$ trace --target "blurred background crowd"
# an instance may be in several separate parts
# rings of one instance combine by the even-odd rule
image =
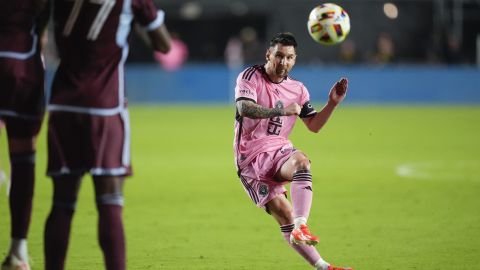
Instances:
[[[295,34],[299,42],[298,63],[307,64],[364,64],[379,65],[393,63],[397,64],[460,65],[480,65],[480,0],[400,0],[388,2],[379,0],[365,0],[333,1],[348,12],[351,19],[351,31],[345,42],[336,46],[323,46],[314,42],[307,33],[306,24],[310,10],[323,1],[296,0],[156,0],[156,5],[166,11],[166,24],[175,37],[172,52],[166,56],[152,54],[138,35],[132,35],[129,63],[159,62],[166,70],[176,70],[186,63],[225,63],[230,67],[238,67],[263,62],[265,49],[269,38],[275,33],[281,31],[289,31]],[[50,59],[55,59],[53,43],[49,42],[48,54]]]

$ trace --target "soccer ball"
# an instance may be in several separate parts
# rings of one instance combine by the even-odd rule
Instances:
[[[326,45],[333,45],[342,42],[348,34],[350,30],[350,20],[346,11],[341,7],[335,4],[329,3],[325,3],[316,7],[310,12],[308,22],[308,31],[311,37],[317,42]]]

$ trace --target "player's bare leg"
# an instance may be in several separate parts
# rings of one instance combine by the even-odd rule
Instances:
[[[301,152],[296,152],[286,161],[277,174],[277,179],[286,180],[291,181],[291,198],[293,206],[294,228],[291,235],[291,241],[298,244],[316,245],[319,241],[318,237],[311,234],[307,226],[307,222],[311,207],[313,194],[312,183],[312,176],[310,172],[310,160]]]
[[[309,263],[317,269],[322,270],[329,270],[330,265],[322,259],[315,247],[307,245],[299,245],[291,242],[290,237],[291,233],[294,228],[294,223],[293,212],[292,207],[290,203],[284,195],[279,195],[265,205],[272,216],[277,221],[280,226],[281,231],[284,238],[294,250],[298,253]]]
[[[15,269],[19,269],[26,270],[30,269],[28,260],[27,236],[30,223],[34,188],[35,172],[35,147],[36,137],[18,138],[12,138],[9,136],[8,141],[10,157],[11,171],[11,178],[9,196],[9,202],[11,221],[11,241],[9,250],[5,259],[2,264],[2,270]]]
[[[98,224],[98,234],[99,242],[103,252],[105,264],[107,270],[124,270],[126,267],[125,240],[122,216],[122,211],[124,202],[123,193],[124,177],[106,176],[95,176],[94,179],[97,209],[99,217]]]
[[[266,204],[267,209],[274,219],[277,221],[280,226],[281,231],[284,238],[292,248],[317,270],[352,270],[351,268],[347,268],[337,267],[331,265],[322,258],[314,246],[306,245],[299,245],[291,242],[290,237],[291,233],[294,228],[293,219],[294,221],[292,207],[290,203],[284,195],[279,195]]]
[[[310,169],[310,160],[301,152],[295,152],[284,164],[278,173],[276,178],[283,181],[287,180],[291,182],[291,196],[293,207],[284,195],[280,195],[275,198],[266,205],[271,214],[277,221],[280,225],[281,230],[284,237],[289,244],[317,270],[353,270],[349,268],[335,267],[324,261],[318,252],[313,246],[307,244],[314,244],[318,243],[318,238],[310,234],[306,225],[310,211],[312,199],[312,185]],[[296,231],[297,235],[294,235]]]
[[[52,208],[46,222],[44,236],[44,244],[45,266],[45,270],[63,270],[68,247],[70,232],[72,218],[76,207],[77,197],[81,181],[81,175],[66,175],[53,178],[53,187],[54,187]]]

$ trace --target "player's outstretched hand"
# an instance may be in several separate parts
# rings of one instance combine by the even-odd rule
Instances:
[[[300,105],[295,102],[284,108],[284,115],[286,116],[295,115],[299,115],[301,111],[301,109]]]
[[[348,79],[343,77],[338,81],[334,84],[330,91],[329,96],[329,102],[331,102],[335,105],[337,105],[342,102],[346,95],[348,88]]]

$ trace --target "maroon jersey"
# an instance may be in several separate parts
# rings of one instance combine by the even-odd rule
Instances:
[[[4,0],[0,0],[0,57],[6,57],[20,59],[25,59],[33,55],[37,49],[38,39],[35,29],[35,21],[38,11],[32,0],[18,0],[14,1]]]
[[[128,47],[127,40],[133,20],[137,21],[148,29],[155,29],[163,23],[163,12],[156,9],[151,0],[54,0],[53,14],[55,31],[55,39],[61,60],[53,82],[50,104],[47,108],[51,111],[65,111],[103,115],[112,115],[124,111],[124,63],[128,54]]]
[[[36,25],[37,15],[39,11],[32,0],[18,0],[12,1],[4,0],[0,0],[0,118],[7,116],[19,118],[26,120],[39,120],[43,118],[44,100],[44,89],[43,85],[44,79],[44,70],[40,53],[39,38]]]

